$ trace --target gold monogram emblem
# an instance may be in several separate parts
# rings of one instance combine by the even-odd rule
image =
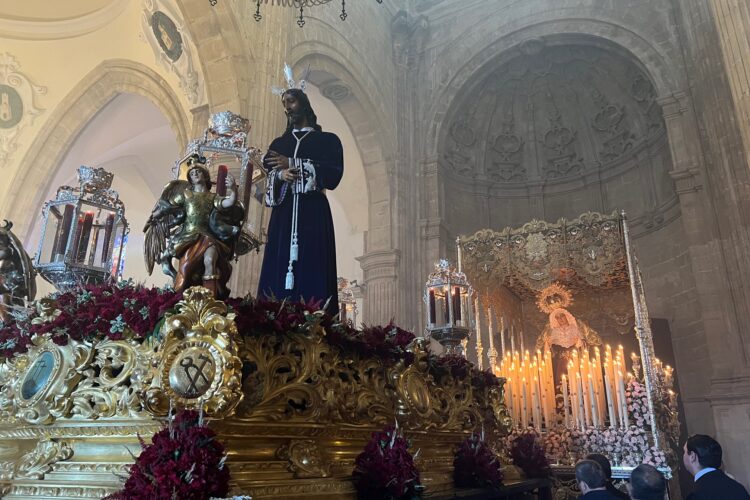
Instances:
[[[197,407],[203,404],[207,415],[225,417],[231,414],[242,398],[240,379],[241,375],[241,362],[238,356],[238,337],[233,315],[224,303],[214,299],[210,291],[201,287],[192,287],[185,292],[183,301],[178,304],[179,313],[166,318],[164,329],[165,338],[155,356],[154,367],[148,376],[145,406],[152,414],[163,415],[168,412],[170,399],[183,407]]]

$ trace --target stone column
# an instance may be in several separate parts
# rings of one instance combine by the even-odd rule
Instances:
[[[358,258],[364,274],[362,321],[368,324],[386,324],[395,318],[398,310],[399,298],[399,290],[397,284],[397,272],[401,254],[396,250],[375,250],[367,252],[362,256]],[[419,303],[413,307],[418,308]]]

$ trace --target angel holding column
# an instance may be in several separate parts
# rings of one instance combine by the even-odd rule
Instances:
[[[229,297],[227,285],[232,269],[230,261],[234,256],[244,217],[244,208],[237,198],[237,189],[233,176],[226,174],[226,197],[211,192],[211,181],[205,158],[196,154],[187,159],[187,180],[176,180],[169,183],[164,189],[145,226],[145,255],[148,272],[151,273],[156,262],[161,263],[163,271],[174,279],[175,291],[182,291],[191,286],[201,285],[211,290],[217,298],[222,299]]]

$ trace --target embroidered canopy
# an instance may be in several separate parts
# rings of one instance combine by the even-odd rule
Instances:
[[[627,287],[628,277],[621,216],[617,212],[607,215],[588,211],[574,220],[559,219],[556,223],[533,220],[518,228],[507,227],[500,231],[484,229],[470,236],[460,237],[458,243],[461,250],[462,269],[474,287],[482,293],[504,285],[520,298],[531,298],[556,281],[562,281],[573,290],[612,289]]]

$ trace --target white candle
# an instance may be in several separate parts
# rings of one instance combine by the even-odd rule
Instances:
[[[533,413],[534,423],[535,427],[541,430],[542,426],[539,393],[539,388],[538,377],[534,375],[532,388],[533,408]]]
[[[506,406],[508,407],[509,415],[514,418],[513,401],[512,379],[507,376],[505,386],[505,396]]]
[[[563,374],[561,383],[562,387],[564,407],[564,426],[568,427],[569,419],[569,412],[568,408],[569,402],[568,390],[566,376],[567,375]]]
[[[598,427],[599,425],[597,404],[596,400],[594,387],[592,378],[590,374],[588,376],[588,385],[590,397],[591,413],[592,417],[591,421],[592,421],[593,426]]]
[[[524,430],[528,425],[528,411],[527,398],[526,379],[522,378],[521,382],[522,396],[522,423]]]
[[[581,379],[581,374],[576,372],[576,390],[578,394],[578,414],[580,418],[581,426],[581,431],[586,425],[586,405],[584,404],[583,391],[583,382]]]
[[[621,370],[618,374],[621,396],[621,406],[623,417],[624,425],[625,429],[629,427],[629,419],[627,409],[627,401],[625,393],[625,389]]]
[[[605,362],[605,372],[604,372],[607,406],[609,418],[609,427],[615,427],[617,426],[614,408],[612,387],[608,371],[608,364],[609,363]]]

